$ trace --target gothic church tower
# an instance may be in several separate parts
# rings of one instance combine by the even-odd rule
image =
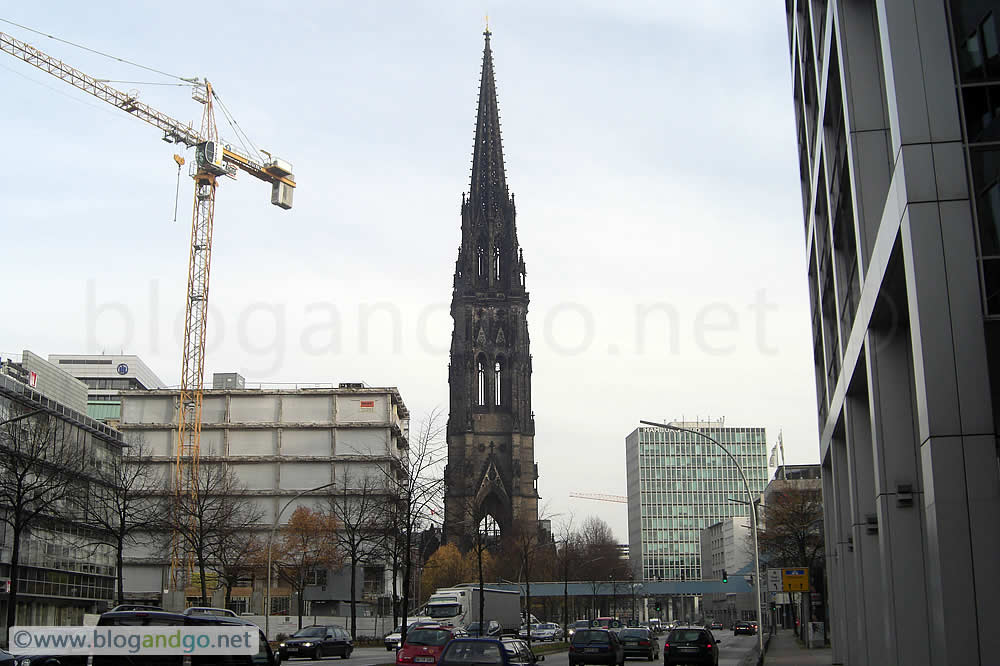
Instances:
[[[525,265],[516,235],[514,198],[507,190],[490,37],[486,29],[470,190],[462,199],[462,236],[455,268],[451,313],[454,322],[449,363],[450,409],[447,431],[448,462],[445,474],[445,540],[465,549],[482,520],[504,533],[520,522],[537,522],[537,472],[533,451],[534,421],[531,406],[531,361],[527,323],[528,295],[525,285]]]

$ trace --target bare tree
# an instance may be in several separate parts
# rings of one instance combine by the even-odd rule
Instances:
[[[287,524],[282,529],[282,540],[277,549],[277,557],[273,558],[280,579],[287,583],[297,595],[298,604],[298,628],[302,629],[302,618],[305,613],[304,604],[304,592],[307,585],[311,584],[311,576],[317,569],[335,567],[342,561],[334,536],[338,526],[333,518],[324,513],[300,506],[294,511]],[[264,613],[270,614],[271,609],[267,608]]]
[[[150,523],[163,514],[163,496],[157,492],[163,488],[163,481],[144,460],[151,454],[142,435],[133,433],[129,435],[121,453],[102,456],[94,468],[94,478],[87,492],[75,495],[74,500],[89,525],[95,528],[93,543],[106,545],[114,550],[116,558],[116,604],[124,603],[123,569],[125,548],[138,542],[148,532]]]
[[[185,550],[193,556],[200,580],[201,604],[208,604],[207,571],[212,568],[213,561],[220,546],[233,531],[248,534],[260,518],[260,511],[232,470],[219,462],[200,462],[190,492],[173,498],[168,504],[166,527],[181,541]]]
[[[531,581],[543,552],[552,547],[552,536],[550,532],[542,528],[543,519],[516,521],[512,527],[511,534],[505,537],[505,548],[510,554],[517,561],[525,583],[525,622],[528,627],[528,642],[530,647],[531,639],[531,617],[532,613],[531,594]]]
[[[231,605],[233,588],[238,585],[240,580],[261,567],[265,550],[261,539],[248,533],[244,530],[233,529],[223,533],[213,548],[210,567],[218,576],[225,589],[225,602],[224,607],[228,609]]]
[[[4,507],[3,518],[11,530],[11,553],[9,573],[11,587],[7,602],[6,628],[15,625],[20,572],[19,567],[21,540],[35,525],[48,516],[61,512],[70,496],[77,489],[88,458],[87,444],[91,439],[88,433],[48,414],[37,413],[12,407],[0,412],[0,421],[5,421],[0,428],[0,506]]]
[[[342,557],[345,565],[350,568],[350,606],[352,639],[357,637],[357,567],[374,562],[383,550],[387,508],[391,497],[389,487],[383,477],[362,476],[359,480],[353,480],[348,474],[333,490],[327,501],[327,513],[336,524],[336,530],[332,536],[335,545]]]
[[[405,633],[407,624],[414,563],[413,553],[418,543],[418,534],[429,524],[430,513],[440,507],[444,487],[442,471],[445,427],[440,409],[434,409],[420,424],[415,436],[409,443],[401,475],[391,469],[385,470],[397,510],[397,523],[401,540],[403,583],[402,581],[401,622]]]
[[[563,604],[563,635],[569,639],[569,620],[568,589],[569,573],[572,566],[578,561],[581,548],[580,536],[574,528],[574,515],[570,514],[560,524],[557,528],[557,547],[555,560],[558,571],[564,583]]]

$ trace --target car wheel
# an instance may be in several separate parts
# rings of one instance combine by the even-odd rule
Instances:
[[[318,660],[323,658],[323,650],[322,645],[316,646],[313,656],[313,660]]]
[[[348,647],[344,649],[344,653],[341,655],[343,659],[347,659],[351,656],[352,648]]]

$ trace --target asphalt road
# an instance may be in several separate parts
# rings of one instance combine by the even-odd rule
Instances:
[[[395,662],[395,653],[381,648],[356,648],[349,659],[345,660],[339,657],[330,657],[314,662],[309,659],[294,658],[282,663],[340,663],[346,666],[373,666]],[[756,644],[758,637],[745,635],[733,636],[731,631],[715,631],[715,637],[720,640],[720,666],[739,666],[742,659]],[[564,652],[545,654],[545,661],[538,666],[568,666],[568,654]],[[630,658],[626,662],[636,665],[649,662],[644,659]],[[661,649],[659,664],[662,664],[662,645],[665,638],[662,634],[659,638]]]

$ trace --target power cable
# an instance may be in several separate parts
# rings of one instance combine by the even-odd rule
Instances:
[[[34,33],[66,44],[101,56],[172,78],[184,81],[188,80],[183,77],[178,76],[122,58],[87,47],[23,25],[10,20],[0,17],[0,21]]]

